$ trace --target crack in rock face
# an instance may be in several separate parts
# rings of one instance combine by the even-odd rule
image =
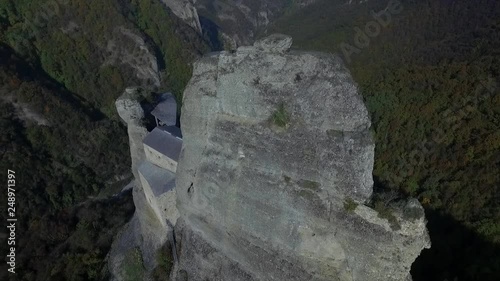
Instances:
[[[374,210],[363,205],[372,196],[373,178],[374,145],[370,131],[370,118],[354,81],[339,57],[330,54],[291,51],[292,39],[285,35],[271,35],[248,47],[240,47],[236,51],[211,54],[195,63],[193,76],[185,91],[181,120],[184,139],[177,174],[177,204],[181,217],[176,227],[181,244],[178,270],[190,280],[329,280],[408,280],[411,265],[423,248],[430,246],[423,215],[408,221],[398,211],[393,215],[401,227],[396,230]],[[421,209],[420,203],[412,201],[408,208]]]

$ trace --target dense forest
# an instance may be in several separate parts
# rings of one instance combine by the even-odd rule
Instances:
[[[89,196],[95,196],[108,185],[118,184],[117,177],[129,178],[128,174],[127,141],[124,128],[119,123],[106,119],[96,119],[94,110],[83,105],[63,88],[46,78],[14,54],[10,48],[2,45],[0,51],[1,58],[0,77],[2,84],[1,121],[2,135],[0,142],[2,150],[0,167],[4,174],[8,168],[16,172],[17,187],[16,191],[17,243],[18,280],[47,280],[59,275],[61,280],[80,280],[76,275],[101,276],[103,261],[109,249],[114,233],[127,221],[134,209],[129,192],[116,200],[104,200],[100,203],[89,200]],[[43,113],[30,120],[23,120],[18,117],[28,105],[30,111]],[[2,204],[2,216],[5,220],[7,204]],[[6,98],[11,99],[18,108],[6,102]]]
[[[377,1],[348,5],[341,1],[322,0],[305,9],[285,17],[274,26],[274,30],[293,35],[295,46],[301,49],[335,52],[343,58],[358,84],[372,117],[376,141],[375,177],[377,190],[398,190],[407,195],[417,197],[426,209],[432,248],[423,252],[413,267],[412,274],[416,281],[471,280],[500,280],[500,2],[493,0],[466,1],[461,0],[433,1],[429,0]]]
[[[106,256],[116,233],[130,218],[134,210],[130,192],[119,192],[132,179],[127,133],[114,108],[114,102],[127,86],[142,86],[147,91],[160,92],[170,90],[180,98],[184,87],[191,75],[191,61],[211,48],[193,29],[183,23],[158,1],[137,0],[115,1],[60,1],[0,0],[0,147],[0,168],[5,179],[7,169],[16,171],[17,249],[17,264],[15,280],[107,280]],[[138,76],[134,64],[141,65],[145,62],[125,61],[127,55],[134,58],[141,49],[133,45],[136,35],[153,54],[153,60],[158,62],[160,86]],[[0,209],[5,222],[7,203],[3,202]],[[3,281],[7,271],[4,262],[0,275]],[[7,243],[2,243],[0,250],[6,252]],[[107,48],[111,44],[118,45],[117,49]],[[124,36],[123,29],[134,35]]]

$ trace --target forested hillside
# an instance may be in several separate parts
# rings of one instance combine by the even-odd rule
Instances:
[[[103,260],[111,244],[112,239],[118,228],[127,221],[134,209],[130,194],[125,194],[120,200],[110,201],[94,209],[76,205],[87,200],[89,196],[96,195],[105,187],[118,182],[116,178],[129,178],[129,162],[126,154],[127,148],[126,132],[118,122],[107,119],[96,119],[93,109],[86,107],[73,98],[71,94],[48,79],[13,54],[11,48],[1,45],[0,52],[2,63],[0,70],[2,100],[0,106],[2,136],[0,140],[2,151],[0,165],[1,171],[14,170],[17,176],[16,207],[18,221],[17,228],[17,259],[19,280],[50,280],[52,275],[73,276],[70,280],[80,280],[75,275],[100,277],[104,265]],[[21,120],[23,108],[27,108],[31,111],[40,113],[37,118],[43,119],[45,125],[39,125],[36,118]],[[2,217],[7,218],[6,204],[2,204]],[[94,244],[93,240],[99,240],[99,244]],[[17,108],[7,101],[13,101]],[[91,217],[99,218],[91,221]]]
[[[397,189],[408,195],[417,197],[427,210],[428,225],[433,245],[431,249],[424,251],[411,270],[415,280],[500,280],[500,38],[500,2],[492,0],[467,1],[463,0],[443,0],[368,1],[362,4],[346,4],[347,1],[329,1],[323,0],[297,13],[287,16],[277,23],[273,30],[292,35],[296,46],[302,49],[335,52],[345,60],[359,86],[372,115],[376,141],[375,177],[377,189]]]
[[[180,21],[158,1],[135,0],[125,1],[22,1],[0,0],[0,132],[0,168],[4,177],[8,168],[17,172],[16,206],[18,222],[17,237],[17,264],[15,280],[107,280],[106,256],[114,236],[123,224],[127,222],[134,210],[130,192],[112,198],[131,179],[128,141],[126,129],[115,112],[114,101],[128,86],[141,86],[148,91],[172,91],[180,98],[184,86],[191,75],[191,61],[210,47],[194,30]],[[1,206],[2,218],[6,219],[6,201]],[[2,253],[7,245],[2,243]]]

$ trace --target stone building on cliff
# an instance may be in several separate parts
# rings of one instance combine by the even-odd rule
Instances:
[[[175,183],[177,164],[182,147],[182,134],[180,128],[175,126],[177,117],[177,104],[172,94],[165,94],[161,96],[161,101],[151,113],[155,117],[157,126],[144,138],[143,144],[145,156],[145,161],[139,166],[138,171],[141,184],[143,188],[146,199],[160,222],[166,225],[175,225],[177,219],[179,215],[176,206]]]

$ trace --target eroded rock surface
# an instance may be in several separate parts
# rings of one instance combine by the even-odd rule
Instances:
[[[129,144],[132,163],[132,169],[135,179],[139,179],[139,176],[137,172],[139,165],[145,160],[145,155],[142,141],[147,134],[147,130],[144,124],[145,114],[143,109],[139,101],[140,94],[137,88],[131,87],[126,89],[124,93],[118,98],[115,104],[117,112],[122,120],[126,123],[129,137]]]
[[[380,218],[374,210],[363,205],[372,195],[372,173],[374,157],[374,144],[371,137],[369,115],[355,84],[339,57],[328,54],[290,51],[291,37],[275,35],[255,43],[253,47],[241,47],[237,51],[212,54],[201,59],[195,64],[193,77],[186,89],[181,120],[184,142],[177,173],[177,204],[181,217],[176,227],[180,242],[180,260],[177,277],[191,280],[346,280],[407,280],[412,263],[423,248],[430,245],[423,214],[410,220],[398,213],[394,214],[401,228],[395,231],[386,219]],[[418,202],[412,202],[408,207],[422,211]],[[346,207],[347,200],[360,205],[353,208]]]

